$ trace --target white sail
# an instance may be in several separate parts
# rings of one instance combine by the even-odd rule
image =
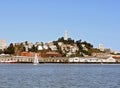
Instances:
[[[36,53],[35,55],[34,62],[33,61],[34,65],[40,64],[39,63],[38,58]]]

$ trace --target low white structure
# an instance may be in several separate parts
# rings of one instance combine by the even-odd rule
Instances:
[[[69,61],[70,62],[74,62],[73,58],[69,58],[68,62]]]
[[[102,59],[94,57],[90,58],[89,57],[87,58],[83,58],[85,57],[81,58],[79,57],[69,58],[69,62],[76,62],[74,63],[78,62],[82,62],[85,63],[83,62],[94,63],[103,63],[101,62],[106,63],[112,63],[117,61],[111,56],[112,57],[110,57],[106,59]]]
[[[76,58],[73,58],[74,63],[75,62],[79,62],[80,61],[79,57],[74,57]]]
[[[111,55],[107,60],[106,58],[106,62],[116,62],[116,61]]]
[[[90,58],[86,59],[87,61],[88,62],[98,62],[98,58]]]
[[[69,58],[69,60],[67,61],[72,62],[80,62],[80,58],[79,57],[75,57],[73,58]]]

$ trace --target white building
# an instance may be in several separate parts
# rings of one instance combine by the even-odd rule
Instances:
[[[25,51],[28,52],[29,48],[30,47],[26,45],[25,47]]]
[[[79,57],[76,57],[72,59],[74,60],[72,61],[76,62],[80,62],[80,61]]]
[[[55,50],[56,52],[57,48],[55,45],[51,45],[50,47],[49,45],[50,49],[54,51]]]
[[[47,50],[48,48],[48,46],[47,45],[43,45],[43,48]]]
[[[70,62],[74,62],[73,58],[69,58],[68,61]]]
[[[6,41],[7,40],[3,39],[1,40],[0,41],[0,49],[3,50],[7,47]]]
[[[43,46],[39,45],[38,48],[38,50],[43,50]]]
[[[73,53],[77,53],[75,52],[79,50],[77,46],[70,46],[70,51]]]
[[[79,57],[69,58],[69,62],[76,62],[74,63],[78,62],[82,62],[85,63],[83,62],[94,63],[113,63],[117,61],[111,56],[112,57],[110,57],[106,59],[102,59],[94,57],[91,58],[87,57],[89,58],[80,57],[82,58]]]
[[[103,44],[99,44],[98,47],[98,48],[100,51],[104,51],[104,49]]]
[[[111,55],[107,60],[106,58],[106,62],[116,62],[116,61]]]
[[[61,46],[63,45],[63,42],[58,42],[58,45]]]
[[[82,44],[82,46],[83,50],[88,51],[88,50],[85,45],[86,44]]]

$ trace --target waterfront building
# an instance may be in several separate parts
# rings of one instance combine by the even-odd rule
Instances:
[[[106,63],[115,63],[116,61],[116,59],[111,56],[110,57],[104,58],[90,57],[85,57],[87,58],[81,57],[82,58],[78,57],[70,58],[67,60],[70,62],[72,62],[77,63],[75,62],[79,63],[77,62],[86,63],[84,62],[93,63],[103,63],[101,62]]]
[[[116,62],[116,59],[111,56],[105,60],[107,61],[105,62]]]

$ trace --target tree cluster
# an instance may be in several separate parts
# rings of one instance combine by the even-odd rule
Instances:
[[[97,49],[94,49],[92,44],[85,41],[80,40],[82,39],[76,41],[70,38],[67,39],[69,40],[65,40],[64,37],[61,37],[60,39],[59,37],[57,41],[54,41],[54,43],[57,47],[59,53],[60,53],[64,56],[66,56],[67,50],[66,53],[63,53],[60,46],[57,44],[60,42],[64,43],[62,44],[66,44],[75,45],[76,44],[79,50],[75,52],[77,53],[70,56],[73,57],[78,56],[89,55],[90,55],[94,52],[101,52]],[[87,50],[84,50],[84,48],[85,47]],[[81,45],[84,45],[84,47],[83,46]]]
[[[62,47],[57,44],[60,42],[61,42],[65,45],[69,45],[74,46],[76,45],[77,46],[79,50],[77,50],[75,54],[71,55],[71,57],[79,56],[90,55],[94,52],[98,52],[96,53],[101,52],[97,49],[93,48],[93,45],[85,41],[80,40],[82,39],[76,41],[70,38],[67,39],[69,40],[65,40],[64,37],[61,37],[60,39],[59,37],[57,41],[53,41],[54,45],[56,45],[57,49],[57,53],[58,51],[62,56],[66,56],[69,51],[64,50],[64,53],[63,50],[60,48]],[[21,52],[26,51],[26,46],[28,46],[29,45],[27,41],[26,40],[25,44],[21,43],[19,44],[15,44],[11,43],[5,50],[0,50],[0,53],[2,53],[14,55],[19,55]],[[27,51],[30,52],[44,52],[51,51],[51,50],[49,47],[48,50],[43,50],[45,49],[41,50],[38,50],[38,46],[33,45],[30,49],[29,47]],[[87,50],[84,49],[84,47],[85,47]],[[83,48],[83,44],[84,46]]]

